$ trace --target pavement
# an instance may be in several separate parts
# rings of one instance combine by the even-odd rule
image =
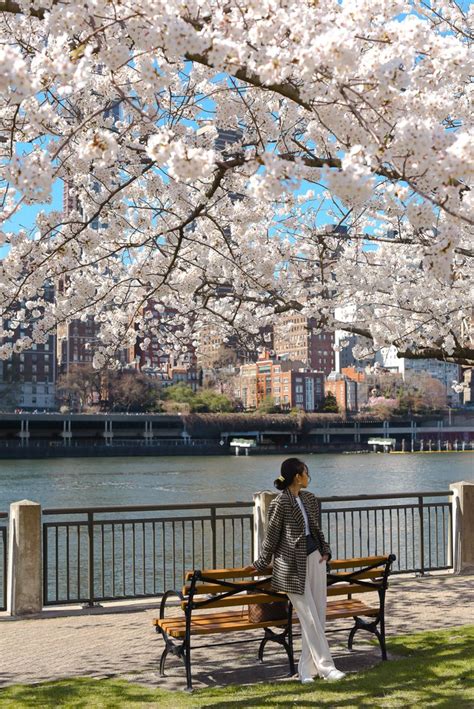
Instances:
[[[174,657],[168,657],[166,677],[159,677],[158,664],[163,645],[162,638],[155,633],[151,622],[158,614],[159,602],[144,605],[136,603],[108,604],[104,607],[85,610],[80,608],[48,609],[38,616],[18,620],[0,612],[0,687],[21,683],[33,683],[82,676],[99,678],[113,677],[164,689],[181,690],[185,687],[184,665]],[[389,657],[391,636],[425,630],[447,628],[474,623],[474,576],[455,576],[451,574],[437,574],[420,577],[393,577],[387,594],[386,611],[386,629]],[[288,666],[284,650],[266,645],[265,664],[259,664],[256,657],[261,631],[257,634],[246,632],[245,639],[254,637],[255,641],[216,648],[217,635],[207,639],[196,638],[196,644],[207,644],[207,648],[193,649],[193,678],[195,687],[214,687],[232,683],[247,684],[288,679]],[[331,632],[340,628],[348,628],[348,621],[328,624],[328,637],[337,668],[347,672],[356,672],[381,662],[379,649],[363,639],[364,633],[358,633],[353,652],[346,650],[347,632]],[[295,638],[296,657],[299,653],[300,640]],[[370,593],[364,599],[370,601]]]

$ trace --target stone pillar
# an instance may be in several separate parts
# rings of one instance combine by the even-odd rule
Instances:
[[[30,436],[29,427],[29,419],[22,419],[20,423],[21,423],[21,427],[20,432],[16,435],[18,435],[21,441],[21,446],[27,446],[29,441]]]
[[[41,612],[43,603],[42,594],[42,561],[41,538],[41,504],[25,500],[10,504],[9,527],[8,559],[7,609],[8,615],[19,616]]]
[[[105,426],[103,434],[102,434],[105,439],[105,442],[107,446],[112,444],[114,435],[112,427],[112,420],[106,419],[105,420]]]
[[[450,488],[453,492],[452,501],[453,511],[452,528],[453,570],[455,574],[474,573],[474,482],[461,481],[456,483],[450,484]]]
[[[71,445],[72,434],[71,425],[71,420],[69,419],[64,419],[63,424],[63,430],[61,434],[60,434],[63,439],[64,446],[65,445]]]
[[[261,544],[264,538],[267,525],[269,503],[273,500],[277,493],[269,491],[256,492],[253,496],[254,504],[254,538],[253,561],[259,556]]]

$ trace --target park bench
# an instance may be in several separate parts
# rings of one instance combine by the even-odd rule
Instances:
[[[165,644],[160,661],[160,675],[164,676],[166,660],[169,653],[183,660],[186,669],[187,689],[192,690],[191,655],[191,639],[197,636],[220,634],[234,635],[242,631],[262,629],[264,634],[259,646],[258,657],[262,663],[265,646],[269,642],[274,642],[282,646],[287,653],[290,675],[295,673],[292,626],[298,619],[289,602],[286,618],[253,622],[249,618],[248,607],[252,604],[261,604],[273,601],[288,600],[286,595],[271,590],[271,568],[257,578],[251,576],[241,568],[218,570],[194,570],[187,573],[182,591],[170,590],[163,595],[160,607],[160,617],[153,621],[157,632],[162,636]],[[385,640],[385,595],[392,563],[395,559],[394,555],[384,555],[331,561],[327,577],[328,588],[327,621],[351,618],[355,620],[348,637],[348,648],[352,649],[355,633],[359,630],[365,630],[375,635],[379,642],[383,661],[387,659]],[[354,596],[369,592],[378,592],[378,603],[370,606]],[[175,595],[180,602],[177,614],[165,616],[168,600]],[[231,644],[231,641],[217,644]]]

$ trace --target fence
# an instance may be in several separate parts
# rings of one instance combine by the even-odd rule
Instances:
[[[149,506],[54,509],[43,510],[43,514],[55,520],[43,522],[43,596],[45,605],[82,602],[90,604],[105,600],[158,596],[169,587],[180,587],[186,570],[192,568],[210,568],[246,565],[253,545],[253,515],[251,503],[231,503]]]
[[[8,513],[0,513],[0,611],[6,610],[7,602],[7,525]]]
[[[108,600],[157,596],[167,589],[180,587],[186,570],[193,568],[214,568],[246,565],[252,560],[253,538],[253,516],[251,502],[151,506],[51,509],[44,510],[42,514],[53,519],[43,522],[43,569],[45,605],[69,603],[92,603]],[[452,567],[452,502],[438,499],[449,497],[450,492],[424,492],[387,495],[322,498],[322,526],[335,558],[353,557],[394,552],[397,557],[394,573],[411,572],[423,573]]]
[[[393,567],[393,573],[414,572],[422,574],[429,571],[452,568],[452,503],[449,499],[453,492],[428,492],[378,495],[372,496],[361,495],[343,498],[337,497],[323,498],[322,527],[331,546],[334,558],[344,558],[386,553],[394,553],[397,559]],[[358,502],[358,506],[345,506],[342,502]],[[449,500],[439,501],[443,497]]]

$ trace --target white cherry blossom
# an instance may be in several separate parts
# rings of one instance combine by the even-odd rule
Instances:
[[[5,254],[0,266],[0,316],[6,340],[30,323],[34,340],[42,343],[57,324],[90,317],[102,328],[94,362],[99,367],[114,359],[117,349],[156,334],[164,349],[182,351],[206,332],[256,334],[285,312],[299,312],[316,319],[320,329],[339,328],[365,337],[358,354],[364,358],[393,343],[405,356],[433,356],[466,363],[473,361],[472,320],[473,137],[472,132],[472,12],[453,0],[434,1],[308,0],[227,0],[141,0],[140,4],[125,1],[0,0],[0,240]],[[17,341],[0,345],[0,359],[30,346],[20,332]],[[66,189],[67,213],[48,207],[60,183]],[[24,208],[41,205],[35,224],[29,224]],[[54,284],[55,300],[45,298],[45,285]],[[150,303],[158,316],[148,317]]]

